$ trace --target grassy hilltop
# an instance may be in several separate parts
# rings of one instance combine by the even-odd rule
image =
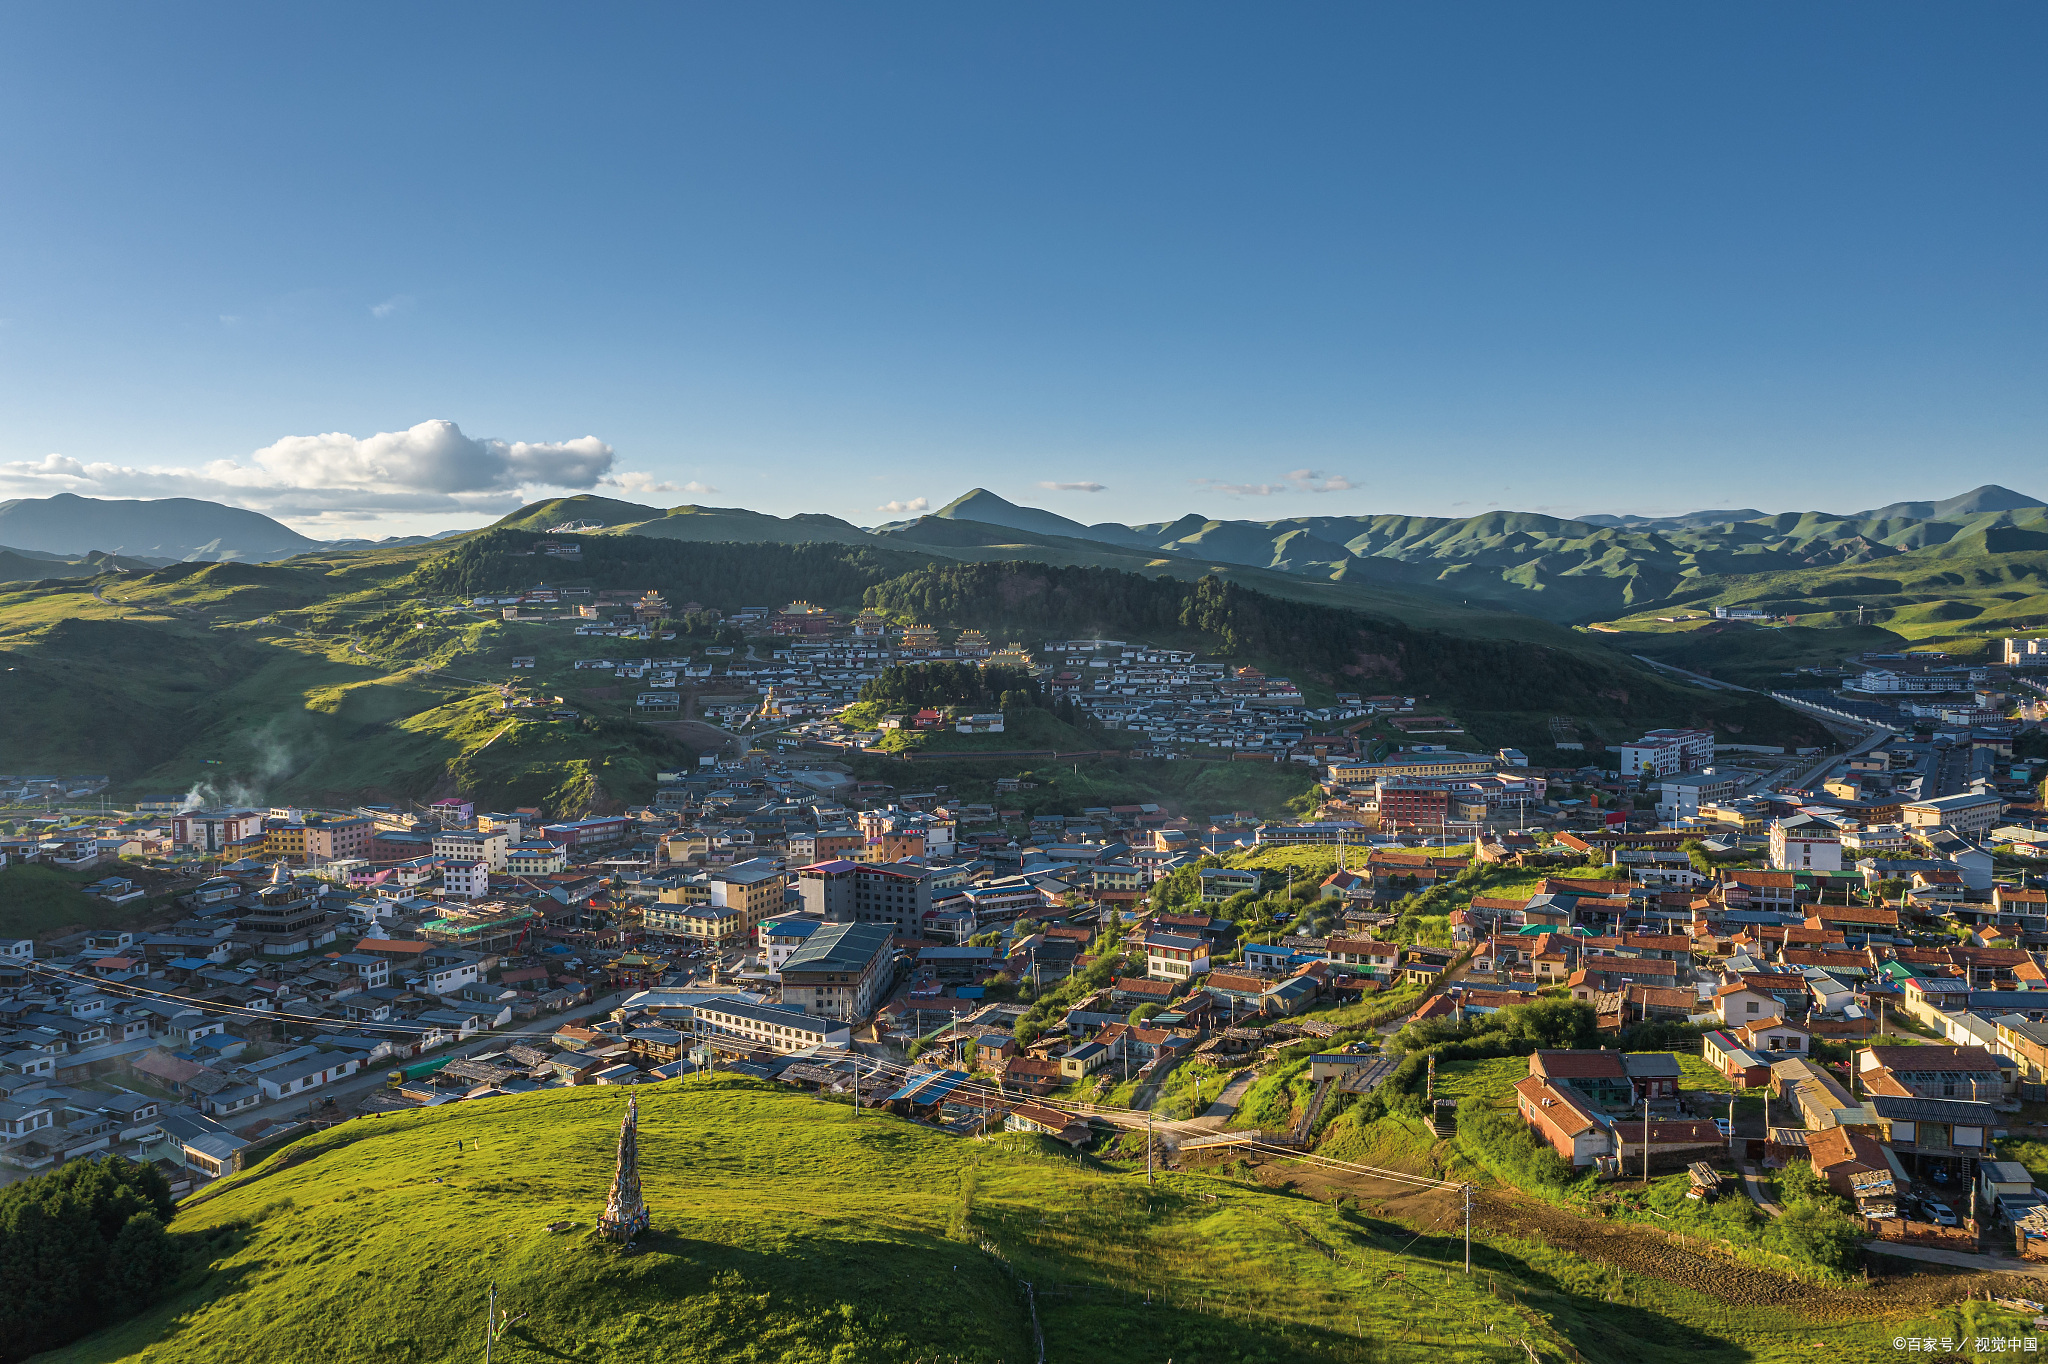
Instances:
[[[973,1142],[741,1080],[720,1077],[640,1089],[643,1183],[656,1228],[638,1255],[622,1258],[590,1234],[608,1186],[624,1092],[587,1088],[342,1124],[279,1157],[178,1216],[173,1231],[218,1253],[202,1283],[153,1311],[42,1358],[47,1363],[296,1364],[307,1359],[417,1361],[480,1358],[484,1292],[495,1281],[504,1308],[527,1315],[497,1348],[506,1360],[899,1362],[935,1359],[1020,1364],[1034,1357],[1022,1279],[1034,1285],[1049,1361],[1503,1361],[1565,1358],[1549,1325],[1487,1284],[1396,1253],[1407,1234],[1313,1201],[1226,1180],[1110,1171],[1030,1137]],[[545,1230],[555,1220],[577,1223],[566,1235]]]

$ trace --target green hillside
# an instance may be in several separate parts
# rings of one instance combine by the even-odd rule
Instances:
[[[1585,521],[1503,510],[1462,518],[1383,515],[1294,517],[1267,521],[1216,520],[1196,516],[1132,527],[1109,524],[1087,527],[977,490],[929,517],[881,529],[883,534],[945,545],[971,538],[938,527],[947,519],[1014,529],[986,540],[980,557],[1048,557],[1022,551],[1023,544],[1059,542],[1063,557],[1052,562],[1118,565],[1149,548],[1164,556],[1279,572],[1290,577],[1417,594],[1447,604],[1503,608],[1561,622],[1599,620],[1710,595],[1721,580],[1822,571],[1841,565],[1892,567],[1908,558],[1966,558],[2010,554],[2048,555],[2048,509],[2006,489],[1985,488],[1940,502],[1902,504],[1865,513],[1757,513]]]
[[[1150,573],[1016,561],[966,562],[871,543],[704,543],[628,535],[585,535],[580,559],[535,553],[538,535],[497,528],[437,544],[325,552],[274,565],[184,563],[152,571],[0,588],[0,734],[12,759],[32,768],[108,772],[124,789],[185,790],[204,782],[223,798],[333,802],[425,796],[458,787],[488,803],[540,804],[552,815],[578,814],[651,798],[655,773],[724,740],[711,729],[636,724],[631,701],[605,674],[576,670],[579,656],[641,656],[649,646],[577,637],[565,627],[509,623],[467,606],[470,596],[551,583],[663,593],[677,610],[680,639],[656,652],[692,653],[724,626],[683,609],[692,603],[725,611],[799,598],[1020,640],[1089,634],[1172,643],[1295,678],[1313,702],[1345,690],[1412,692],[1464,722],[1473,745],[1542,749],[1554,714],[1612,741],[1654,724],[1711,725],[1749,742],[1818,742],[1815,725],[1765,700],[1673,684],[1594,638],[1522,615],[1431,606],[1422,598],[1244,568],[1211,575],[1196,560],[1153,560]],[[544,710],[503,711],[499,686],[509,681],[570,702],[578,716],[556,721]],[[1018,746],[989,739],[941,741],[964,749]],[[537,658],[535,671],[512,673],[515,655]],[[1051,746],[1094,748],[1061,731]]]
[[[202,1282],[158,1308],[42,1358],[48,1364],[298,1363],[307,1359],[433,1361],[482,1357],[481,1321],[490,1284],[517,1320],[496,1349],[509,1359],[887,1364],[940,1359],[989,1364],[1033,1359],[1029,1282],[1049,1360],[1098,1362],[1553,1360],[1567,1358],[1547,1317],[1577,1304],[1536,1269],[1467,1278],[1400,1254],[1407,1230],[1304,1198],[1225,1180],[1108,1169],[1031,1137],[979,1143],[724,1076],[639,1089],[643,1189],[654,1221],[637,1254],[624,1258],[591,1234],[611,1176],[624,1090],[600,1086],[354,1121],[307,1140],[179,1214],[172,1231],[209,1261]]]
[[[1694,579],[1653,607],[1613,618],[1605,626],[1624,633],[1601,636],[1620,648],[1750,685],[1772,680],[1781,667],[1836,665],[1856,651],[1927,648],[1970,656],[1993,648],[1999,637],[2048,629],[2048,535],[2043,547],[1988,554],[1982,549],[2037,532],[2008,527],[1974,532],[1941,545],[1865,564]],[[1710,620],[1715,606],[1761,611],[1784,619],[1768,627]]]
[[[1668,683],[1648,669],[1590,640],[1552,648],[1417,629],[1394,620],[1274,597],[1211,576],[1193,584],[1093,569],[1006,562],[926,567],[869,589],[867,604],[894,614],[952,625],[999,626],[1004,638],[1040,633],[1156,640],[1224,657],[1270,661],[1310,690],[1394,691],[1417,694],[1432,708],[1448,708],[1480,746],[1544,747],[1548,716],[1567,713],[1619,740],[1624,731],[1669,724],[1713,727],[1747,742],[1821,742],[1819,727],[1768,700]]]
[[[1982,600],[2048,573],[2048,509],[2009,489],[1986,487],[1958,497],[1848,514],[1734,512],[1659,519],[1604,517],[1583,521],[1499,509],[1463,519],[1399,515],[1311,516],[1252,521],[1189,517],[1138,526],[1088,525],[976,489],[935,512],[867,530],[830,516],[775,517],[742,509],[683,506],[667,511],[585,495],[532,504],[497,523],[502,528],[532,530],[576,519],[600,522],[604,534],[705,542],[879,545],[967,562],[1025,561],[1195,579],[1214,574],[1278,596],[1349,606],[1429,627],[1476,634],[1493,630],[1532,640],[1534,620],[1564,623],[1604,621],[1765,591],[1790,611],[1832,609],[1823,602],[1864,569],[1881,579],[1926,579],[1939,561],[1958,561],[1950,592],[1926,595],[1911,585],[1892,595],[1913,598],[1888,605],[1908,624],[1968,618],[1974,613],[2048,620],[2038,602],[2002,611]],[[2005,585],[1980,592],[1974,580],[1985,571]]]

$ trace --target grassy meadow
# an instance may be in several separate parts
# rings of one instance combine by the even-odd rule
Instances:
[[[484,1296],[491,1282],[518,1321],[498,1348],[511,1360],[1029,1361],[1031,1320],[1020,1281],[1031,1283],[1050,1361],[1509,1361],[1565,1355],[1547,1326],[1471,1281],[1416,1285],[1390,1234],[1319,1202],[1229,1181],[1174,1174],[1154,1185],[1027,1137],[973,1141],[728,1077],[639,1089],[643,1181],[655,1231],[628,1257],[594,1240],[625,1094],[602,1086],[351,1122],[329,1130],[188,1208],[172,1227],[211,1264],[180,1298],[44,1358],[47,1363],[450,1359],[481,1355]]]

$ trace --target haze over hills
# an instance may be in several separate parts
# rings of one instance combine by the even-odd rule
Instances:
[[[95,499],[64,493],[41,499],[18,499],[0,502],[0,545],[67,555],[82,554],[96,549],[124,555],[178,560],[269,560],[322,548],[324,543],[300,534],[261,513],[196,499]]]

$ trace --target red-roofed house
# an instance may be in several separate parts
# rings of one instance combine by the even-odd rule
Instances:
[[[1534,1074],[1516,1083],[1518,1113],[1536,1135],[1574,1167],[1590,1166],[1597,1157],[1611,1154],[1613,1147],[1606,1128],[1578,1094],[1568,1087],[1554,1085]]]

